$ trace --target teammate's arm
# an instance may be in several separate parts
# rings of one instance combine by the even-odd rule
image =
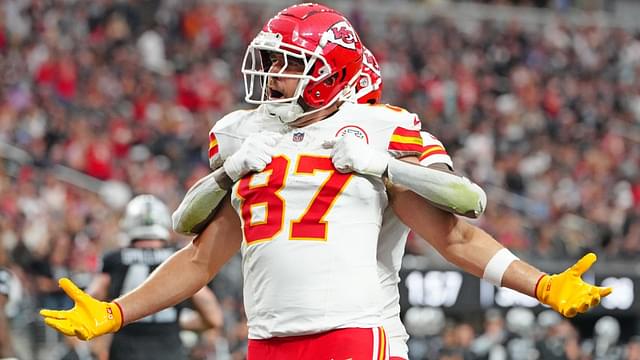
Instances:
[[[118,331],[122,326],[180,302],[191,296],[207,284],[219,270],[239,249],[242,239],[240,222],[227,197],[221,208],[204,231],[189,244],[174,254],[162,264],[137,288],[112,302],[100,302],[80,290],[67,279],[60,279],[61,288],[75,301],[75,306],[70,310],[41,310],[40,314],[45,318],[45,323],[69,336],[76,336],[85,340],[107,333]]]
[[[580,277],[591,265],[595,260],[595,255],[589,254],[563,273],[554,275],[545,274],[531,265],[518,259],[486,232],[451,213],[437,208],[424,199],[408,189],[392,185],[389,190],[391,205],[401,220],[415,232],[430,243],[445,259],[469,273],[488,280],[498,286],[507,287],[536,298],[567,317],[575,316],[579,312],[584,312],[598,304],[601,298],[609,294],[612,289],[593,286],[582,281]]]
[[[282,135],[267,131],[251,135],[245,140],[238,150],[225,161],[223,165],[201,179],[188,190],[184,198],[172,216],[173,231],[187,235],[197,235],[209,224],[222,200],[236,181],[246,174],[253,171],[261,171],[270,163],[275,151],[274,146]]]
[[[196,182],[187,192],[184,198],[172,215],[172,222],[173,230],[179,233],[187,235],[193,235],[201,233],[211,220],[215,214],[216,210],[227,193],[232,186],[233,182],[222,167],[221,167]]]
[[[391,183],[400,185],[409,189],[443,209],[457,214],[472,218],[477,218],[485,211],[487,199],[486,195],[482,188],[465,177],[457,175],[447,167],[434,165],[427,167],[393,158],[388,158],[386,176]]]
[[[345,172],[354,171],[361,174],[387,178],[392,183],[406,187],[441,208],[459,215],[475,218],[482,214],[486,206],[486,194],[478,185],[465,178],[454,173],[447,168],[439,168],[427,167],[394,158],[387,153],[376,149],[353,136],[343,136],[342,138],[326,143],[325,147],[333,147],[331,155],[335,167],[340,171]]]

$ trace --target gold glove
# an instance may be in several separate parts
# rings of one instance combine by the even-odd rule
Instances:
[[[583,257],[575,264],[563,272],[559,274],[550,275],[546,274],[540,277],[536,286],[535,294],[539,301],[550,306],[555,310],[564,316],[569,318],[573,317],[578,313],[583,313],[598,305],[601,299],[612,292],[612,288],[608,287],[599,287],[584,282],[581,277],[591,266],[598,259],[594,253],[589,253]]]
[[[44,322],[55,329],[68,336],[75,336],[82,340],[88,340],[101,335],[118,331],[122,327],[123,321],[123,316],[120,306],[114,302],[103,302],[95,299],[78,288],[72,281],[67,278],[60,278],[59,285],[64,291],[75,303],[73,308],[69,310],[56,310],[42,309],[39,314],[44,317]]]

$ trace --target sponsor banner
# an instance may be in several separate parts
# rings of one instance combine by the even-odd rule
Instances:
[[[402,269],[401,274],[401,281],[399,285],[401,307],[403,315],[409,308],[422,307],[442,307],[446,312],[463,314],[472,311],[481,311],[490,308],[508,308],[516,306],[526,307],[536,311],[541,311],[546,308],[535,299],[506,288],[498,288],[472,275],[453,269],[442,270]],[[613,293],[602,300],[601,305],[586,314],[601,316],[606,313],[627,313],[631,315],[640,315],[640,276],[625,274],[612,274],[600,275],[589,272],[582,277],[588,282],[602,286],[608,286],[614,289]]]

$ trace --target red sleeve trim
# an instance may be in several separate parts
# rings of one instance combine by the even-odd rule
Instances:
[[[121,320],[120,326],[117,331],[119,331],[123,327],[125,322],[124,313],[121,306],[118,302],[114,301],[113,302],[117,307],[119,309]]]

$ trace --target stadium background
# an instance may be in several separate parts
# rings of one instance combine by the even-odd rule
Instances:
[[[489,191],[489,208],[478,224],[523,258],[547,271],[559,271],[590,249],[598,253],[599,261],[588,277],[616,289],[599,309],[570,321],[562,320],[530,300],[487,285],[448,266],[422,240],[410,237],[401,285],[403,313],[409,331],[412,359],[640,359],[640,282],[640,80],[640,1],[569,0],[527,1],[326,1],[344,12],[381,63],[385,83],[383,101],[418,112],[425,128],[443,140],[459,172],[467,174]],[[0,265],[9,267],[16,278],[7,310],[20,359],[78,358],[56,332],[43,326],[37,315],[37,308],[69,305],[53,280],[65,275],[86,286],[104,251],[122,245],[117,223],[123,206],[132,194],[153,193],[175,208],[187,188],[207,172],[207,130],[223,113],[244,106],[240,66],[245,47],[265,20],[290,2],[170,0],[5,0],[0,3]],[[212,283],[225,312],[225,328],[218,332],[184,335],[195,359],[243,359],[247,327],[242,313],[239,259],[235,258]],[[178,244],[189,239],[176,236]]]

